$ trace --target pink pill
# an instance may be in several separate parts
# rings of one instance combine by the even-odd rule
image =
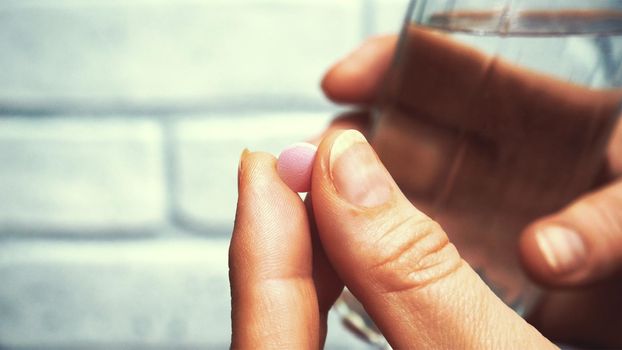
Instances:
[[[311,185],[311,176],[313,163],[317,149],[314,145],[306,143],[297,143],[288,147],[281,152],[278,158],[277,167],[277,171],[282,180],[295,192],[309,192]]]

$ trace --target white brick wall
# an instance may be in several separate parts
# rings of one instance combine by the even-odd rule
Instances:
[[[31,233],[116,234],[146,233],[162,225],[165,219],[165,192],[163,177],[162,136],[158,123],[150,120],[119,118],[101,120],[94,118],[23,118],[6,116],[0,120],[0,203],[0,227],[4,227],[4,231]]]
[[[326,67],[358,45],[365,35],[391,28],[398,5],[369,0],[158,0],[154,1],[88,0],[5,0],[0,3],[0,230],[0,349],[71,349],[228,348],[230,331],[226,253],[235,205],[235,174],[242,147],[277,153],[284,145],[316,135],[338,110],[325,101],[317,85]],[[368,347],[348,333],[332,314],[327,349],[363,349]]]
[[[0,11],[0,68],[0,102],[15,107],[82,105],[105,105],[220,106],[230,103],[273,101],[288,99],[307,104],[322,104],[323,99],[317,88],[319,78],[328,65],[347,52],[353,44],[361,39],[361,2],[357,0],[326,0],[304,1],[278,0],[196,0],[122,1],[92,0],[86,1],[22,0],[4,4]]]
[[[227,240],[210,240],[183,238],[125,242],[55,242],[35,241],[6,243],[0,246],[0,273],[5,283],[0,289],[0,336],[3,348],[65,348],[69,346],[87,349],[96,346],[124,349],[130,346],[145,348],[153,347],[174,349],[190,347],[194,348],[227,349],[230,341],[230,296],[227,274]],[[347,333],[338,323],[338,318],[334,314],[331,318],[331,331],[327,340],[328,348],[364,349],[364,345]]]

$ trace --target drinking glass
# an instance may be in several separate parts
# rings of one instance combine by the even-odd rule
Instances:
[[[419,0],[410,4],[393,64],[385,80],[375,111],[375,126],[370,140],[384,164],[413,204],[440,223],[462,256],[501,299],[521,315],[526,315],[538,300],[539,290],[525,274],[519,259],[518,240],[521,232],[533,221],[556,211],[600,184],[607,173],[606,152],[612,133],[619,121],[622,93],[622,1],[598,0],[573,1]],[[389,346],[354,297],[346,290],[335,306],[348,326],[369,341],[383,347]]]

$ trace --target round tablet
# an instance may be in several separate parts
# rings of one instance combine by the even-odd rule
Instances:
[[[314,145],[306,143],[297,143],[288,147],[281,152],[278,158],[277,167],[277,171],[282,180],[295,192],[309,192],[311,185],[311,176],[313,163],[317,149]]]

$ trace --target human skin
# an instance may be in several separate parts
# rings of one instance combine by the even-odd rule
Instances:
[[[345,283],[361,302],[395,348],[484,348],[523,349],[554,347],[542,335],[567,343],[603,347],[620,347],[622,279],[619,274],[622,257],[622,187],[619,182],[622,130],[618,124],[609,145],[600,149],[606,160],[606,173],[593,188],[585,189],[553,215],[535,219],[522,233],[520,250],[527,270],[543,285],[558,288],[549,290],[529,320],[536,328],[532,327],[500,301],[462,259],[442,228],[411,203],[426,180],[398,176],[400,171],[409,172],[414,163],[382,156],[382,147],[396,147],[421,142],[410,123],[422,123],[416,113],[403,117],[399,128],[389,123],[371,137],[388,171],[360,134],[339,129],[357,129],[367,134],[370,127],[368,115],[354,113],[335,121],[318,141],[319,149],[314,161],[310,193],[305,204],[277,175],[275,157],[264,153],[245,152],[240,162],[238,211],[230,249],[230,272],[233,313],[233,348],[320,348],[326,333],[326,315]],[[386,72],[395,47],[395,37],[374,38],[352,55],[332,68],[323,81],[323,89],[334,101],[368,106],[377,102],[378,87]],[[576,232],[589,247],[572,271],[558,271],[538,240],[538,232],[552,225],[562,225]],[[538,86],[546,86],[546,94],[535,95],[541,102],[558,95],[573,95],[573,88],[501,66],[497,76],[514,76],[522,87],[535,79]],[[582,120],[581,106],[589,109],[591,104],[581,102],[585,94],[580,92],[567,108],[569,112],[552,110],[548,115],[554,122],[556,113]],[[495,138],[499,129],[481,128],[487,124],[485,118],[475,120],[473,131],[495,131],[486,136]],[[428,139],[437,147],[443,146],[442,133],[428,133],[440,137]],[[420,161],[420,168],[437,161],[433,156]],[[603,105],[613,104],[604,94]],[[401,140],[396,145],[388,144],[390,140]],[[421,148],[405,147],[419,153]]]
[[[609,126],[613,130],[609,143],[599,149],[604,160],[602,171],[589,188],[584,188],[566,203],[557,203],[561,206],[550,214],[532,219],[521,232],[519,251],[525,270],[546,289],[541,302],[528,319],[547,336],[565,343],[615,347],[622,347],[622,336],[619,331],[622,327],[622,268],[622,209],[622,122]],[[355,104],[364,108],[378,102],[381,82],[387,73],[396,44],[396,36],[386,36],[371,39],[359,49],[333,67],[324,78],[322,86],[327,96],[339,103]],[[578,234],[587,247],[582,258],[570,271],[561,270],[552,263],[538,242],[538,233],[548,228],[559,226],[570,229]],[[420,133],[412,132],[407,126],[418,122],[416,116],[408,120],[394,120],[386,125],[383,131],[377,130],[372,140],[376,146],[383,141],[386,148],[401,149],[402,157],[409,157],[402,152],[411,149],[414,156],[421,148]],[[405,192],[417,192],[421,183],[403,176],[413,172],[402,165],[414,163],[383,156],[380,149],[382,159]],[[371,126],[369,116],[364,112],[340,118],[331,129],[354,127],[368,134]],[[590,106],[583,97],[569,99],[569,106],[561,106],[562,110],[549,115],[575,115],[579,121],[595,114],[586,112],[583,116],[575,111],[589,110]],[[549,92],[539,97],[542,104],[549,97],[572,94],[579,89],[557,84],[549,79],[531,77],[547,83]],[[617,102],[619,92],[606,92],[597,96],[595,105],[610,105]],[[571,146],[563,157],[573,157],[577,150]],[[438,145],[443,145],[443,137],[427,139]],[[530,80],[523,78],[525,87]],[[538,103],[537,98],[531,97],[533,103]],[[393,145],[385,140],[394,140]]]
[[[322,140],[313,164],[311,209],[277,176],[275,157],[265,153],[244,153],[240,161],[238,210],[230,248],[230,278],[232,290],[232,348],[277,348],[316,349],[322,347],[326,331],[326,318],[329,309],[345,283],[364,305],[394,348],[545,349],[555,347],[547,339],[498,299],[461,257],[438,224],[416,209],[401,192],[359,131],[333,131]]]

